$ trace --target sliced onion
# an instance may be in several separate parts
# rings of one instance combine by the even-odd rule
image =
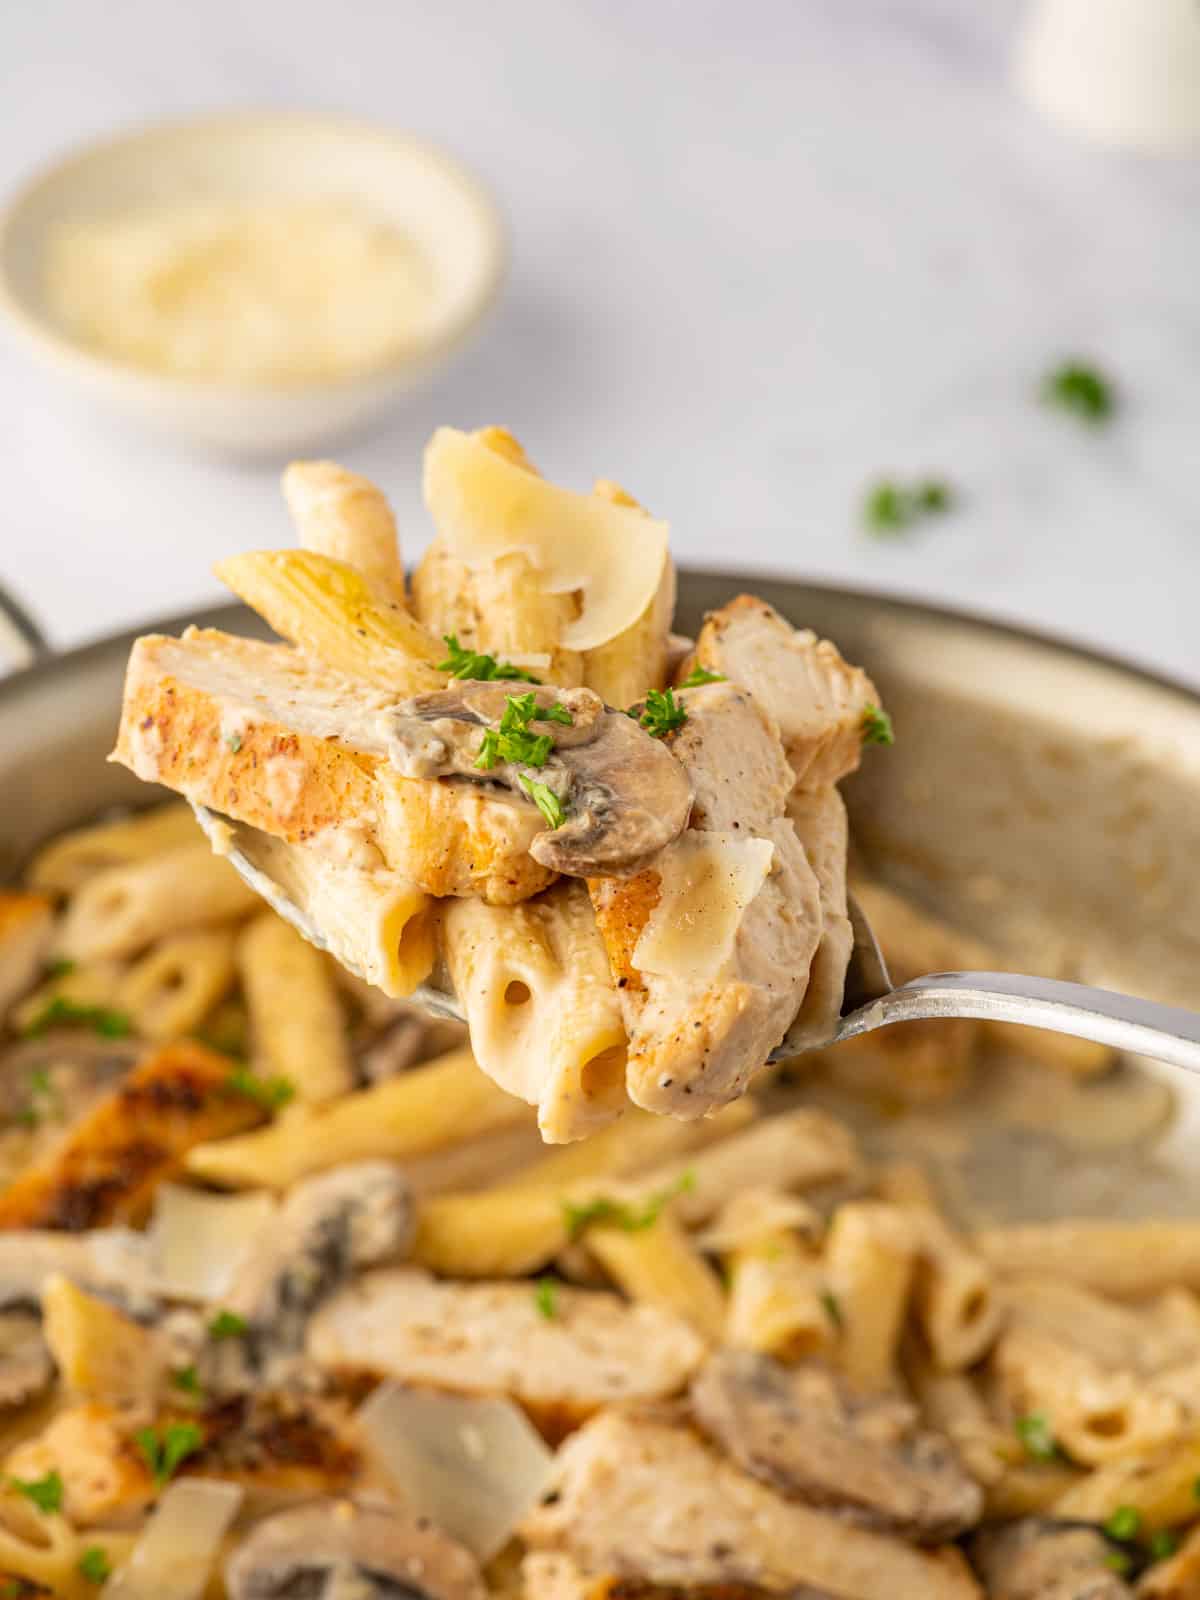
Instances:
[[[155,1211],[151,1232],[159,1291],[167,1297],[188,1301],[211,1302],[222,1299],[262,1232],[269,1227],[276,1210],[275,1198],[262,1190],[227,1197],[180,1185],[162,1184],[157,1191]]]
[[[523,1413],[507,1399],[459,1396],[426,1389],[387,1384],[376,1390],[361,1409],[359,1418],[368,1447],[399,1490],[408,1511],[428,1518],[485,1563],[505,1545],[522,1519],[543,1496],[555,1459]]]
[[[104,1590],[105,1600],[202,1600],[225,1535],[238,1510],[245,1491],[232,1483],[184,1478],[166,1489],[125,1563],[114,1574]]]

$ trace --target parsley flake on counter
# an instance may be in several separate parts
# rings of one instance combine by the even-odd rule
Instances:
[[[579,1204],[563,1201],[563,1213],[569,1239],[575,1242],[593,1225],[612,1226],[626,1232],[641,1232],[654,1226],[665,1208],[674,1198],[695,1188],[695,1173],[689,1170],[681,1175],[674,1184],[652,1195],[642,1205],[626,1203],[603,1195]]]
[[[222,1309],[215,1313],[208,1325],[208,1335],[214,1342],[243,1335],[247,1330],[246,1320],[238,1314]]]
[[[710,671],[700,666],[696,666],[680,684],[678,688],[685,689],[701,686],[710,683],[727,681],[726,675]]]
[[[8,1478],[9,1485],[27,1499],[46,1515],[58,1513],[62,1508],[64,1493],[63,1478],[57,1469],[52,1469],[40,1479],[27,1480],[16,1477]]]
[[[156,1485],[161,1486],[168,1482],[186,1459],[197,1452],[203,1444],[203,1434],[197,1423],[168,1423],[161,1432],[152,1426],[139,1430],[134,1437],[139,1450],[154,1478]]]
[[[1116,400],[1112,384],[1093,367],[1078,361],[1069,361],[1046,375],[1040,390],[1042,402],[1070,412],[1088,425],[1095,426],[1108,421],[1115,410]]]
[[[531,779],[522,773],[517,775],[522,788],[538,808],[550,829],[558,829],[566,820],[567,814],[559,795],[545,783]]]
[[[669,688],[665,691],[651,690],[647,693],[640,713],[635,709],[629,713],[651,737],[660,738],[682,727],[687,720],[687,711],[676,699],[673,690]]]
[[[879,537],[887,537],[903,532],[925,517],[943,514],[954,504],[954,494],[949,484],[943,480],[928,478],[906,486],[893,480],[881,480],[869,489],[864,503],[863,514],[868,531]]]
[[[246,1066],[238,1066],[231,1071],[224,1085],[229,1091],[254,1102],[267,1110],[276,1111],[291,1101],[296,1092],[294,1083],[285,1077],[260,1075]]]
[[[1058,1460],[1060,1453],[1045,1413],[1033,1412],[1015,1419],[1014,1430],[1029,1457],[1037,1462],[1052,1462]]]
[[[103,1547],[93,1545],[85,1548],[78,1562],[78,1571],[85,1580],[95,1585],[100,1585],[106,1582],[111,1575],[112,1569]]]
[[[492,655],[468,650],[460,646],[457,635],[442,636],[448,651],[448,657],[439,663],[436,670],[449,673],[452,678],[481,681],[508,680],[519,680],[536,684],[542,681],[532,674],[508,662],[498,661]]]
[[[863,745],[876,745],[889,746],[894,744],[894,732],[890,715],[875,704],[869,704],[864,707],[861,722],[861,740]]]
[[[558,1312],[557,1301],[558,1281],[551,1277],[542,1277],[537,1282],[534,1289],[534,1300],[537,1311],[545,1320],[555,1320]]]
[[[103,1007],[78,1005],[60,996],[55,996],[23,1030],[23,1037],[37,1038],[56,1026],[86,1026],[102,1037],[111,1038],[124,1037],[132,1031],[132,1021],[126,1013]]]

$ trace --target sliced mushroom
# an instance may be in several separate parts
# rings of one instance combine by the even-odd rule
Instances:
[[[398,1511],[327,1500],[274,1515],[260,1522],[226,1565],[225,1584],[231,1600],[382,1600],[486,1600],[486,1591],[475,1559],[426,1520],[408,1516]]]
[[[575,876],[629,876],[684,829],[691,805],[691,788],[683,768],[661,742],[650,737],[630,716],[610,710],[590,689],[530,689],[541,712],[559,706],[573,719],[569,725],[534,715],[529,732],[550,735],[554,743],[541,767],[502,761],[484,770],[477,765],[485,731],[498,728],[509,698],[523,686],[503,683],[466,682],[406,701],[388,718],[389,758],[405,776],[428,779],[447,777],[499,783],[532,805],[525,783],[540,782],[555,794],[568,815],[562,826],[536,835],[529,852],[541,865]]]
[[[467,1043],[465,1026],[459,1023],[432,1017],[417,1006],[401,1002],[393,1019],[381,1030],[374,1031],[368,1042],[362,1044],[356,1065],[362,1079],[368,1083],[377,1083],[406,1071],[409,1067]]]
[[[131,1039],[109,1039],[72,1029],[57,1029],[42,1036],[19,1041],[0,1056],[0,1127],[19,1129],[25,1134],[43,1127],[55,1133],[89,1109],[101,1092],[123,1076],[146,1050],[145,1042]]]
[[[1005,1527],[980,1534],[970,1546],[973,1562],[984,1580],[990,1600],[1129,1600],[1134,1592],[1112,1565],[1114,1547],[1096,1527],[1046,1522],[1036,1518],[1028,1518]]]
[[[925,1543],[940,1543],[975,1525],[982,1512],[982,1491],[962,1466],[950,1442],[942,1434],[917,1428],[915,1408],[892,1397],[859,1398],[851,1395],[838,1377],[817,1365],[788,1368],[770,1358],[743,1351],[725,1350],[715,1354],[692,1382],[691,1397],[697,1421],[741,1467],[786,1496],[840,1509],[862,1524]]]
[[[37,1316],[28,1311],[7,1311],[0,1314],[0,1409],[20,1406],[47,1388],[53,1376],[53,1362]]]
[[[250,1370],[259,1377],[280,1372],[284,1364],[302,1352],[310,1317],[323,1300],[343,1285],[353,1272],[401,1256],[411,1240],[414,1218],[410,1189],[400,1169],[382,1160],[348,1164],[294,1186],[274,1224],[239,1271],[222,1305],[246,1321],[246,1333],[217,1347],[241,1356]]]

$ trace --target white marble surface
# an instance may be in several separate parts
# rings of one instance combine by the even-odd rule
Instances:
[[[618,477],[670,520],[684,560],[772,569],[928,596],[1071,634],[1200,682],[1200,159],[1137,159],[1078,144],[1042,125],[1010,92],[1005,68],[1019,5],[1000,0],[511,0],[501,9],[485,0],[211,0],[188,6],[155,0],[41,0],[0,6],[0,190],[76,141],[134,121],[224,107],[309,106],[378,117],[445,142],[493,185],[510,220],[514,252],[509,287],[489,328],[449,371],[340,456],[388,486],[411,554],[428,535],[417,491],[420,446],[437,421],[510,423],[550,474],[583,486],[596,473]],[[214,596],[209,564],[223,552],[287,539],[273,468],[180,459],[76,411],[8,346],[0,353],[1,573],[63,644]],[[864,484],[878,472],[942,472],[962,488],[963,510],[910,540],[884,545],[861,536],[857,512]],[[1119,379],[1126,403],[1118,425],[1096,434],[1041,409],[1030,396],[1046,366],[1071,350],[1091,355]]]

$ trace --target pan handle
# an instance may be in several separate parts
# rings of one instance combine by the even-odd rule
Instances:
[[[0,670],[16,671],[30,666],[50,653],[49,643],[37,624],[25,610],[4,588],[0,587]]]

